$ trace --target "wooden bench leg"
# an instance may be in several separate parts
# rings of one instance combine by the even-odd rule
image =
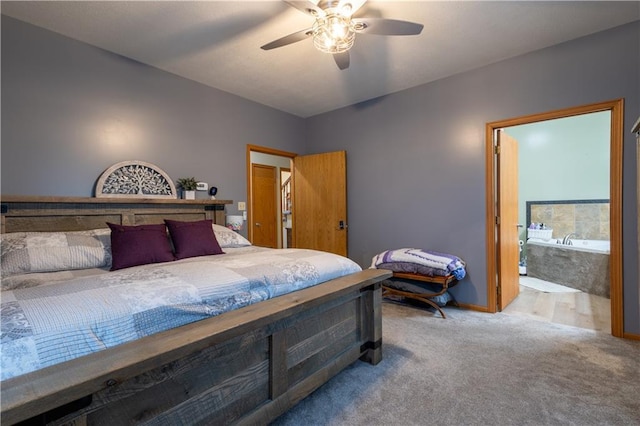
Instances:
[[[446,315],[439,305],[438,305],[427,297],[412,293],[390,288],[383,285],[383,296],[386,296],[387,294],[391,294],[423,302],[431,306],[437,310],[441,315],[443,319],[446,319]],[[433,296],[438,295],[437,293]]]

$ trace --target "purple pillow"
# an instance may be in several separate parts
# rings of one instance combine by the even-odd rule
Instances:
[[[213,229],[211,220],[206,220],[186,222],[170,220],[165,219],[165,223],[169,231],[175,251],[175,255],[177,259],[182,259],[190,257],[224,254],[215,236]]]
[[[108,223],[107,224],[111,230],[112,271],[129,267],[146,264],[173,261],[175,257],[172,251],[166,231],[165,225],[161,224],[156,224],[132,226],[127,226]]]

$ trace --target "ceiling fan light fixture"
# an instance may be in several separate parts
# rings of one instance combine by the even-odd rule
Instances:
[[[322,52],[332,54],[334,61],[340,70],[348,69],[350,62],[350,56],[348,52],[354,44],[356,34],[364,34],[394,36],[420,35],[424,25],[417,23],[401,20],[376,17],[364,17],[359,11],[367,0],[282,0],[289,5],[314,18],[312,27],[287,35],[260,47],[264,50],[269,50],[312,38],[315,47]],[[353,14],[357,15],[352,19]]]
[[[350,49],[353,45],[355,38],[355,31],[351,22],[351,18],[336,11],[331,11],[324,16],[317,18],[313,26],[313,39],[315,47],[322,52],[334,54],[344,52]]]

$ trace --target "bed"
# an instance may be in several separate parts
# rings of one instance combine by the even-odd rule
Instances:
[[[235,246],[221,237],[223,255],[189,257],[175,261],[127,267],[112,272],[103,267],[54,272],[22,271],[3,278],[3,312],[14,306],[10,302],[46,294],[43,304],[53,313],[62,296],[75,293],[68,289],[95,287],[104,298],[103,282],[116,284],[108,294],[139,300],[138,305],[152,304],[152,299],[135,285],[158,290],[157,275],[169,275],[183,298],[190,299],[189,289],[196,285],[200,292],[208,293],[208,277],[214,275],[229,285],[235,280],[246,284],[241,296],[234,295],[222,284],[221,304],[211,303],[206,313],[180,300],[182,319],[164,330],[157,317],[143,315],[151,330],[142,332],[142,338],[115,340],[94,352],[82,353],[92,340],[85,335],[71,346],[81,348],[81,355],[3,371],[1,424],[13,424],[29,419],[40,424],[265,424],[279,416],[347,366],[359,359],[376,365],[381,359],[381,281],[391,276],[391,271],[353,268],[347,258],[332,259],[319,252],[263,249],[243,244]],[[167,220],[181,223],[209,221],[223,223],[225,200],[179,200],[4,196],[2,200],[2,233],[21,242],[20,232],[71,233],[91,234],[98,240],[105,241],[105,223],[127,227],[160,224]],[[333,276],[299,269],[299,264],[340,264]],[[8,340],[9,321],[3,316],[3,347]],[[268,268],[268,273],[256,272],[250,257]],[[283,255],[288,266],[283,272],[273,269]],[[250,279],[236,274],[242,266],[253,271]],[[271,288],[255,282],[261,274],[271,281]],[[297,276],[312,277],[308,287],[303,288]],[[33,251],[30,266],[42,264]],[[60,309],[79,317],[81,309]],[[201,263],[214,266],[214,271],[200,269]],[[27,285],[19,279],[21,275],[28,275]],[[96,310],[86,301],[85,310]],[[106,324],[113,319],[104,313]],[[150,307],[165,313],[159,305]]]

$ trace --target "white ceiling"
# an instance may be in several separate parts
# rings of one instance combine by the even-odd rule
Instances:
[[[412,21],[425,24],[421,35],[396,37],[359,34],[351,51],[351,67],[340,72],[330,55],[315,50],[311,39],[269,51],[261,50],[260,46],[280,37],[311,26],[313,19],[281,1],[263,1],[133,1],[115,2],[1,1],[2,13],[196,81],[302,117],[307,117],[398,91],[640,19],[640,2],[579,1],[473,1],[368,1],[361,11],[363,15]]]

